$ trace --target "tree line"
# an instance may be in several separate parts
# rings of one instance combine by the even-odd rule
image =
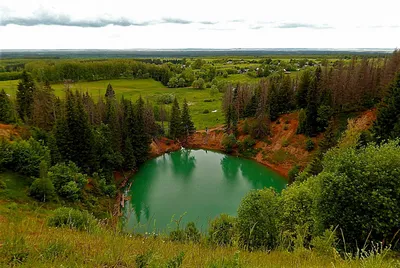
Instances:
[[[152,104],[144,101],[141,97],[135,101],[123,98],[117,99],[111,84],[106,88],[104,96],[94,100],[88,93],[74,92],[66,87],[64,99],[56,97],[50,83],[36,83],[30,74],[24,71],[18,87],[15,102],[8,97],[3,89],[0,93],[0,122],[7,123],[22,123],[30,127],[32,140],[28,142],[24,141],[17,141],[13,146],[3,141],[4,150],[12,152],[2,166],[29,176],[40,177],[39,166],[42,161],[49,170],[58,169],[52,167],[61,165],[60,169],[70,170],[70,173],[81,173],[93,177],[104,178],[105,186],[114,185],[112,172],[119,170],[133,170],[137,168],[149,158],[151,140],[166,134],[173,139],[183,140],[194,131],[194,125],[191,119],[188,104],[184,99],[182,111],[176,98],[170,113],[163,108],[163,120],[168,122],[168,134],[162,124],[157,123],[154,113],[155,109]],[[20,150],[29,151],[31,156],[20,157]],[[59,184],[56,188],[61,188],[75,179],[66,179],[65,185]],[[24,174],[22,166],[26,166],[30,171]],[[83,188],[70,186],[75,190]]]
[[[339,60],[334,66],[323,65],[304,70],[300,76],[293,79],[283,73],[270,76],[268,79],[262,79],[257,85],[243,84],[229,85],[224,94],[223,105],[227,133],[235,133],[237,129],[237,120],[255,116],[254,131],[256,137],[258,132],[263,135],[267,135],[268,131],[264,129],[266,124],[270,121],[275,121],[279,115],[300,108],[298,133],[314,136],[327,128],[332,116],[345,112],[361,111],[372,107],[378,103],[386,94],[387,87],[400,69],[400,50],[395,50],[390,57],[383,59],[372,59],[364,58],[360,60],[353,59],[348,63]]]

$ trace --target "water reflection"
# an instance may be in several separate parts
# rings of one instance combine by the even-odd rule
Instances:
[[[240,165],[240,163],[230,156],[225,155],[221,160],[220,162],[224,176],[228,181],[235,181],[237,178],[238,173]]]
[[[180,175],[185,179],[186,179],[190,178],[192,173],[194,170],[196,166],[196,160],[195,156],[191,155],[191,150],[187,149],[183,150],[181,150],[170,155],[172,164],[172,168],[175,175],[176,174]]]

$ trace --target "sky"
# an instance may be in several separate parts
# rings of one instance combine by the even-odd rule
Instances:
[[[351,0],[337,0],[333,1],[311,0],[200,0],[110,0],[106,1],[92,0],[12,0],[0,2],[0,49],[141,49],[206,48],[393,48],[400,47],[400,0],[361,1]]]

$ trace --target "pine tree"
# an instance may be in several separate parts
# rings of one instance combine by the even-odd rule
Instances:
[[[56,108],[55,104],[56,98],[54,94],[54,90],[53,90],[48,82],[46,82],[43,87],[37,88],[34,93],[33,109],[32,118],[32,124],[40,128],[48,131],[52,129],[56,119]]]
[[[14,118],[13,106],[8,96],[5,92],[3,88],[0,92],[0,122],[7,123],[11,123],[15,121]]]
[[[190,117],[188,102],[187,104],[186,97],[184,100],[181,118],[182,127],[183,131],[183,136],[186,137],[189,135],[193,134],[195,131],[195,129],[193,121],[191,119],[191,115]]]
[[[298,89],[296,93],[296,103],[299,108],[306,108],[307,106],[308,91],[311,83],[311,73],[309,70],[305,70],[307,71],[304,71],[300,79],[299,85]]]
[[[34,93],[35,89],[35,85],[33,80],[29,74],[25,71],[24,70],[21,76],[21,80],[18,85],[17,90],[16,98],[17,104],[17,110],[19,115],[21,119],[25,121],[31,118],[33,107]]]
[[[246,117],[254,117],[256,113],[257,109],[257,97],[254,93],[250,100],[250,102],[246,105],[244,113],[245,118]]]
[[[393,139],[400,137],[400,74],[398,74],[394,82],[389,86],[389,90],[388,94],[384,99],[382,103],[378,109],[377,120],[374,122],[373,131],[375,139],[380,143],[388,140]]]
[[[113,89],[112,85],[109,83],[106,90],[105,97],[108,98],[115,98],[115,91]]]
[[[66,95],[65,106],[65,117],[61,118],[57,121],[55,135],[56,140],[59,151],[62,156],[63,160],[71,160],[79,166],[87,171],[93,166],[94,162],[93,140],[93,136],[86,112],[83,106],[82,96],[78,93],[74,94],[68,90]]]
[[[178,139],[181,137],[182,133],[181,113],[180,109],[179,104],[176,98],[175,97],[172,108],[171,113],[169,128],[169,136],[173,139]]]
[[[144,110],[145,109],[144,104],[142,97],[140,97],[137,101],[134,108],[134,127],[130,130],[132,133],[132,137],[131,141],[133,149],[137,164],[143,163],[147,160],[149,151],[150,151],[151,137],[148,133],[145,132]]]

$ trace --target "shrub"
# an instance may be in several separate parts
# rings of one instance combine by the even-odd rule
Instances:
[[[178,255],[173,257],[167,261],[165,267],[168,268],[176,268],[181,267],[185,253],[184,252],[180,252]]]
[[[224,151],[228,153],[231,153],[236,145],[237,143],[235,136],[232,134],[228,135],[225,135],[222,141],[222,146],[224,147]]]
[[[303,183],[295,183],[286,189],[283,190],[280,197],[280,210],[281,214],[280,221],[280,225],[281,231],[294,238],[299,234],[298,226],[299,227],[303,228],[302,233],[308,234],[312,232],[314,228],[314,218],[313,216],[315,200],[315,188],[314,186],[315,180],[310,179]]]
[[[173,103],[173,102],[175,98],[176,97],[172,94],[162,94],[157,97],[157,103],[162,104],[169,104]]]
[[[197,79],[194,81],[193,82],[192,87],[198,89],[204,89],[205,83],[204,79],[200,78],[198,79]]]
[[[322,223],[321,229],[325,229],[339,225],[343,232],[346,242],[346,246],[350,246],[363,245],[367,240],[374,241],[390,241],[394,236],[394,232],[400,229],[400,223],[398,219],[400,212],[400,170],[398,166],[400,162],[400,148],[397,141],[392,141],[387,144],[379,146],[371,144],[364,148],[358,150],[352,147],[343,149],[335,149],[327,152],[323,161],[324,170],[316,178],[320,181],[321,194],[317,196],[318,221]]]
[[[99,227],[97,219],[91,214],[86,211],[82,211],[75,209],[63,207],[54,210],[54,215],[48,219],[48,225],[54,227],[65,227],[73,229],[84,230],[90,232],[98,231]]]
[[[197,242],[199,242],[201,237],[200,233],[196,227],[194,222],[189,222],[186,227],[185,230],[186,241]]]
[[[50,180],[52,181],[56,191],[60,196],[69,200],[73,201],[79,199],[81,192],[83,188],[88,182],[86,174],[81,174],[79,169],[72,161],[67,164],[63,163],[57,164],[49,169],[48,175]]]
[[[51,201],[55,199],[56,195],[54,186],[49,178],[36,178],[32,184],[29,189],[29,195],[41,202]]]
[[[212,102],[214,100],[210,99],[204,99],[204,102]]]
[[[315,148],[315,144],[311,139],[307,139],[306,142],[306,144],[305,149],[310,152],[311,151]]]
[[[135,258],[135,263],[138,268],[143,268],[148,267],[153,257],[153,251],[149,250],[151,251],[147,251],[143,254],[137,255]]]
[[[205,109],[204,111],[203,109],[203,114],[207,114],[211,112],[207,109]]]
[[[215,244],[221,246],[227,246],[232,245],[235,233],[234,229],[235,225],[235,218],[226,214],[221,214],[221,215],[217,217],[210,222],[209,231],[208,229],[209,237],[209,241],[213,244]]]
[[[29,176],[39,177],[39,168],[41,161],[46,161],[44,162],[50,163],[50,153],[47,147],[42,145],[41,143],[31,138],[27,141],[24,140],[12,143],[10,149],[12,153],[11,161],[8,162],[8,166],[11,170]]]
[[[252,148],[256,143],[256,141],[251,137],[246,137],[243,141],[243,143],[246,149]]]
[[[288,130],[288,125],[286,123],[283,128],[283,130]]]
[[[263,249],[271,249],[276,246],[279,233],[278,228],[279,213],[278,204],[278,199],[274,190],[272,189],[265,189],[261,190],[252,190],[242,200],[238,210],[237,225],[239,244],[240,247],[250,250]]]
[[[310,244],[315,252],[320,255],[330,257],[335,254],[336,250],[337,240],[336,229],[331,228],[326,230],[325,230],[323,234],[321,236],[317,236],[313,237]]]

